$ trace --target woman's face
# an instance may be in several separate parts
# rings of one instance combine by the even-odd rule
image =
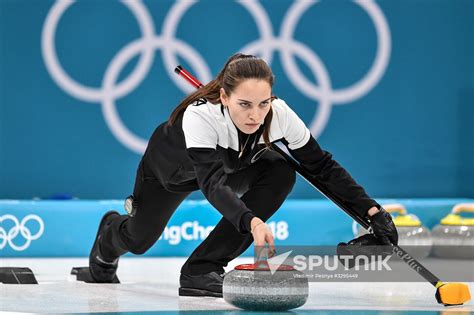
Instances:
[[[229,109],[230,116],[237,127],[243,132],[247,134],[251,134],[257,131],[264,120],[271,107],[271,99],[272,93],[270,84],[266,80],[252,79],[246,79],[240,83],[230,95],[226,94],[223,88],[220,89],[220,93],[221,103]]]

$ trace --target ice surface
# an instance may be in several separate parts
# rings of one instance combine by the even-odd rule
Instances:
[[[87,265],[87,258],[77,258],[73,259],[57,258],[0,259],[0,266],[28,267],[32,269],[39,283],[38,285],[14,285],[0,284],[0,311],[9,312],[66,313],[109,312],[172,311],[212,311],[220,310],[234,313],[237,309],[219,298],[178,297],[179,270],[186,259],[182,258],[132,258],[126,257],[121,259],[118,274],[121,284],[89,284],[75,281],[69,274],[72,267]],[[308,302],[302,307],[292,312],[308,314],[308,311],[338,310],[417,311],[472,312],[474,309],[472,301],[461,307],[453,307],[447,308],[437,303],[434,297],[435,289],[427,282],[400,283],[352,283],[310,282]],[[234,260],[227,269],[231,271],[236,264],[253,262],[251,257]],[[474,292],[474,283],[469,283],[471,292]]]

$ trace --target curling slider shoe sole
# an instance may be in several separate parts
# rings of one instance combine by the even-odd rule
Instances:
[[[196,297],[211,297],[222,298],[223,294],[219,292],[215,292],[202,289],[188,288],[179,288],[179,296]]]
[[[72,279],[77,281],[81,281],[87,283],[98,283],[92,276],[90,272],[89,267],[73,267],[70,273]],[[116,274],[110,283],[115,284],[119,284],[120,282],[117,276]]]

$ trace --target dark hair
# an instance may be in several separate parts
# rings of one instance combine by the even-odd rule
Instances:
[[[168,125],[172,125],[176,120],[179,114],[185,110],[188,106],[199,99],[204,98],[212,104],[216,104],[220,103],[220,88],[222,87],[229,96],[241,82],[246,79],[261,79],[267,81],[272,88],[274,81],[274,76],[271,69],[263,59],[254,56],[237,53],[230,57],[216,78],[194,92],[185,97],[174,110],[168,120]],[[271,108],[264,120],[264,125],[263,138],[266,146],[270,147],[269,133],[271,120],[273,115]]]

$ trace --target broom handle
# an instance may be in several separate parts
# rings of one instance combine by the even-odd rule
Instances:
[[[323,195],[334,203],[348,215],[365,229],[369,231],[370,225],[368,220],[360,216],[357,212],[346,205],[346,204],[320,183],[305,169],[294,159],[287,154],[279,147],[274,143],[272,143],[272,148],[284,157],[287,161],[295,170],[302,177]],[[393,252],[398,256],[414,270],[434,286],[438,287],[443,284],[438,277],[433,274],[425,267],[411,256],[407,252],[397,245],[393,245]],[[176,66],[175,71],[176,73],[184,78],[196,88],[198,89],[204,85],[181,66]]]
[[[333,202],[355,221],[368,231],[370,227],[369,222],[355,211],[349,207],[341,200],[319,182],[305,169],[296,161],[282,150],[281,148],[274,144],[272,144],[273,149],[282,155],[295,170],[301,176],[324,196]],[[433,274],[425,267],[396,244],[393,248],[393,252],[411,267],[426,280],[436,287],[441,280]]]

